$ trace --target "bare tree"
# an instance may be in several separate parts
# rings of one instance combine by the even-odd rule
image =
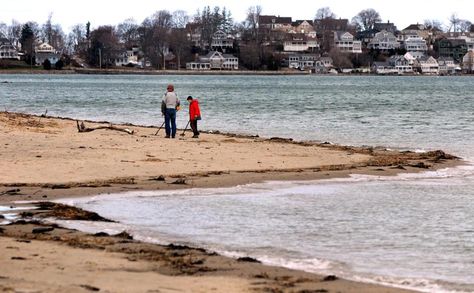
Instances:
[[[22,27],[21,23],[15,20],[12,20],[11,24],[8,29],[7,36],[6,36],[9,40],[10,42],[16,46],[18,46],[19,45],[19,41],[21,37],[21,33]]]
[[[472,23],[470,21],[466,20],[460,20],[459,24],[459,28],[460,32],[469,32],[471,29]]]
[[[433,19],[426,19],[424,22],[424,24],[427,29],[432,29],[430,30],[436,29],[442,31],[444,31],[444,25],[441,21]]]
[[[115,27],[111,26],[101,26],[96,29],[92,31],[90,35],[91,41],[91,47],[89,48],[88,61],[90,65],[103,65],[107,66],[114,57],[119,47],[119,41],[118,37],[116,33]]]
[[[53,31],[52,24],[52,11],[48,16],[48,18],[46,22],[42,25],[41,35],[42,39],[42,42],[46,42],[52,45],[52,33],[53,35],[52,29]]]
[[[449,19],[450,25],[448,32],[449,31],[457,32],[458,31],[461,20],[456,13],[453,13],[450,17]]]
[[[262,7],[257,5],[258,6],[252,6],[247,9],[247,15],[242,28],[244,36],[245,35],[246,35],[246,39],[251,40],[258,42],[260,42],[259,33],[259,19],[262,12]]]
[[[366,9],[361,11],[352,19],[352,23],[355,25],[357,30],[360,31],[370,30],[373,29],[375,23],[380,22],[381,18],[379,14],[376,10],[372,9]]]
[[[324,19],[334,19],[337,17],[335,13],[334,14],[330,8],[331,7],[322,7],[318,9],[315,16],[315,19],[319,20]]]
[[[334,48],[329,52],[329,56],[333,59],[333,66],[339,69],[347,68],[351,68],[354,66],[353,65],[348,55],[349,54],[342,53],[338,48]]]
[[[6,23],[0,22],[0,38],[7,38],[8,34],[8,25]]]
[[[138,28],[139,26],[133,18],[130,18],[125,20],[117,25],[117,34],[121,42],[128,48],[132,47],[138,44],[139,35],[138,34]]]
[[[172,26],[175,28],[185,28],[188,23],[189,23],[190,19],[190,18],[186,11],[182,10],[176,10],[178,11],[174,11],[172,15]]]

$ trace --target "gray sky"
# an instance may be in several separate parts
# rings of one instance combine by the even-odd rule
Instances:
[[[93,28],[105,24],[116,24],[128,18],[133,18],[139,22],[157,10],[166,9],[171,11],[178,10],[184,10],[193,15],[198,8],[206,6],[225,6],[230,9],[235,21],[242,21],[245,17],[248,6],[257,5],[263,6],[263,14],[270,14],[293,17],[293,19],[312,19],[317,9],[328,5],[338,17],[350,19],[362,9],[373,8],[379,12],[383,20],[394,22],[400,30],[412,23],[422,23],[426,19],[437,19],[447,24],[449,16],[453,13],[457,13],[460,18],[474,22],[474,0],[453,0],[438,4],[442,1],[402,0],[391,1],[383,0],[359,0],[355,1],[339,0],[303,0],[295,1],[263,0],[259,1],[249,0],[228,1],[224,0],[185,0],[167,1],[145,0],[116,0],[112,1],[106,0],[16,0],[12,1],[2,1],[0,11],[0,22],[10,23],[13,18],[23,23],[30,20],[43,24],[51,11],[53,15],[52,22],[61,24],[66,32],[71,26],[77,23],[91,22]]]

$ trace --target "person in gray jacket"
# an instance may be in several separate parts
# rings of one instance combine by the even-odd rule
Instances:
[[[166,138],[175,138],[176,134],[176,114],[180,107],[180,103],[179,99],[177,95],[174,91],[174,87],[171,83],[167,87],[167,92],[163,95],[162,104],[162,108],[161,106],[162,113],[165,117]]]

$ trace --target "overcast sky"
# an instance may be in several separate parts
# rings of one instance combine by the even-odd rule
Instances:
[[[10,23],[13,18],[23,23],[31,20],[40,23],[44,23],[51,12],[53,13],[52,22],[61,24],[66,33],[73,24],[90,21],[93,27],[106,24],[116,24],[128,18],[133,18],[139,22],[156,11],[164,9],[171,11],[178,10],[184,10],[193,15],[198,9],[207,5],[212,6],[224,6],[231,10],[235,21],[242,21],[245,17],[248,6],[257,5],[263,6],[263,14],[270,14],[284,16],[290,16],[294,19],[312,19],[318,8],[328,6],[340,17],[350,19],[361,10],[368,8],[373,8],[379,12],[383,21],[391,20],[401,29],[412,23],[422,23],[426,19],[437,19],[447,24],[449,16],[453,13],[457,13],[460,18],[474,22],[474,0],[452,0],[448,1],[400,0],[393,1],[381,0],[360,0],[356,1],[340,0],[303,0],[295,1],[263,0],[259,1],[247,0],[230,1],[226,0],[183,0],[167,1],[145,0],[77,0],[73,1],[65,0],[20,0],[8,1],[2,0],[0,7],[0,22]]]

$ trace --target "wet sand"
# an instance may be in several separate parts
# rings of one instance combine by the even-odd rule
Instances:
[[[155,136],[156,128],[127,125],[116,125],[134,131],[133,135],[118,131],[102,129],[80,134],[75,120],[0,112],[0,204],[9,205],[18,200],[44,200],[137,190],[151,190],[202,187],[219,187],[274,180],[313,180],[346,176],[356,173],[388,176],[403,172],[417,172],[456,165],[463,162],[440,151],[418,154],[410,152],[396,152],[383,149],[348,147],[312,142],[296,142],[279,138],[267,139],[226,134],[203,134],[199,140],[192,139],[190,133],[173,140],[163,138],[163,129],[159,136]],[[331,277],[317,275],[222,257],[199,249],[169,247],[142,243],[119,237],[104,236],[98,237],[53,226],[52,230],[33,234],[33,228],[45,225],[35,220],[44,212],[31,211],[22,215],[27,221],[4,227],[0,237],[0,246],[2,250],[0,273],[0,288],[7,292],[23,288],[34,288],[39,292],[88,292],[98,288],[102,291],[117,292],[170,292],[174,291],[197,292],[241,292],[259,290],[270,292],[401,292],[401,290],[343,280]],[[85,122],[86,127],[105,126],[110,124]],[[74,212],[51,215],[69,218]]]

